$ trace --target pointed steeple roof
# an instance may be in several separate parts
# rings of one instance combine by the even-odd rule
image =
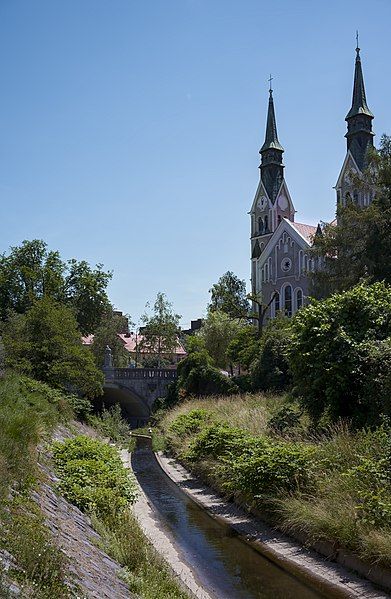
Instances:
[[[269,149],[273,149],[278,150],[283,152],[285,150],[278,141],[276,121],[274,107],[273,95],[273,91],[270,87],[269,94],[269,100],[266,131],[265,140],[263,145],[260,150],[260,154],[261,153]]]
[[[369,109],[367,105],[364,81],[361,64],[360,49],[357,42],[356,53],[355,70],[353,92],[352,100],[352,104],[351,108],[346,117],[346,120],[356,115],[363,114],[373,118],[373,114]]]

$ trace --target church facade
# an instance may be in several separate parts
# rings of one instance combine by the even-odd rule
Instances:
[[[295,217],[296,212],[284,174],[283,154],[284,150],[278,139],[273,93],[270,87],[265,139],[261,149],[260,179],[250,211],[251,223],[251,291],[253,296],[267,308],[266,319],[274,318],[279,311],[291,316],[306,303],[310,292],[310,272],[320,267],[309,252],[316,236],[322,234],[321,226],[296,222]],[[359,48],[357,46],[352,105],[346,117],[347,125],[347,153],[336,186],[337,202],[345,205],[347,201],[352,200],[363,206],[367,205],[373,200],[371,191],[357,190],[354,186],[355,179],[365,168],[369,148],[373,147],[372,114],[367,105]]]

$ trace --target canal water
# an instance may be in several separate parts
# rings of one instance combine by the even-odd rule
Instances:
[[[154,506],[159,518],[159,526],[165,529],[181,557],[192,569],[200,585],[215,599],[313,599],[325,596],[309,588],[264,557],[234,535],[231,530],[213,519],[176,486],[162,471],[152,451],[141,442],[138,449],[132,454],[132,466],[138,481],[149,501]]]

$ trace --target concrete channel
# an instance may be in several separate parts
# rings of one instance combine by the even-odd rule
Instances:
[[[201,599],[312,599],[326,597],[381,599],[391,596],[376,589],[373,585],[338,565],[330,562],[260,522],[233,504],[225,501],[201,483],[175,461],[161,454],[155,455],[152,450],[150,438],[139,437],[136,451],[130,457],[123,454],[123,458],[133,470],[141,489],[140,499],[135,507],[135,512],[144,531],[157,550],[170,565],[180,584],[194,597]]]

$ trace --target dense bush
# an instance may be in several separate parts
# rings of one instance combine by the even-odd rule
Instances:
[[[201,430],[189,445],[189,449],[185,455],[186,459],[193,461],[205,458],[211,458],[216,459],[222,456],[235,455],[242,452],[245,445],[249,437],[245,432],[221,423],[214,423]],[[178,420],[174,422],[174,426]]]
[[[290,384],[291,380],[288,357],[292,334],[291,325],[291,320],[287,318],[281,317],[270,321],[267,326],[260,341],[259,357],[255,359],[251,367],[251,371],[253,386],[255,390],[262,390],[279,391],[284,389]]]
[[[295,428],[300,427],[300,419],[302,415],[297,406],[293,405],[284,405],[268,420],[268,428],[272,431],[283,433],[290,431]]]
[[[185,414],[183,414],[177,417],[172,423],[169,430],[173,432],[180,437],[183,437],[191,433],[198,432],[203,425],[209,421],[210,417],[210,413],[206,410],[198,409],[194,409]]]
[[[219,370],[211,365],[211,359],[206,350],[201,350],[192,352],[183,360],[178,365],[178,383],[179,395],[183,397],[192,395],[201,396],[223,394],[227,395],[237,393],[239,389],[236,384]]]
[[[321,302],[315,301],[305,309],[300,310],[293,321],[293,334],[291,342],[290,363],[294,378],[294,383],[301,402],[315,420],[326,414],[332,419],[343,417],[352,418],[356,424],[378,423],[381,414],[390,414],[391,367],[391,287],[380,282],[373,285],[359,285],[341,294],[336,294]]]
[[[102,518],[113,517],[122,512],[129,504],[134,502],[137,495],[135,483],[130,479],[130,475],[123,465],[116,448],[100,441],[89,437],[81,435],[62,442],[53,443],[53,453],[56,466],[60,479],[60,490],[64,496],[82,510],[93,513]]]
[[[227,466],[229,473],[229,481],[227,487],[232,490],[242,492],[255,498],[266,496],[280,497],[291,491],[305,490],[309,485],[315,464],[313,460],[315,448],[304,443],[280,442],[264,438],[259,438],[252,448],[250,453],[243,452]]]

